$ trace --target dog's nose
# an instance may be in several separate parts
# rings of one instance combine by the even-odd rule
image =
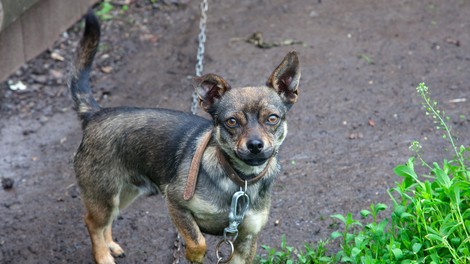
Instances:
[[[254,154],[256,154],[260,153],[264,146],[262,141],[255,139],[247,142],[247,147],[250,152]]]

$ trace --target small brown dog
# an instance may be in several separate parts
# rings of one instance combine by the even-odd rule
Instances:
[[[99,21],[90,12],[86,17],[85,32],[77,51],[73,72],[69,84],[77,112],[82,123],[83,139],[74,159],[74,167],[83,200],[87,210],[85,221],[91,239],[95,261],[101,264],[114,262],[113,256],[124,256],[124,251],[112,238],[111,226],[119,211],[129,205],[140,195],[161,192],[165,200],[172,220],[186,242],[186,257],[191,262],[202,263],[206,252],[206,243],[202,232],[221,236],[229,223],[228,218],[232,196],[246,183],[246,192],[249,197],[249,208],[240,224],[238,236],[234,244],[234,253],[230,263],[251,263],[256,253],[256,242],[259,233],[267,221],[270,207],[270,193],[274,179],[280,168],[276,155],[287,134],[286,114],[297,99],[300,74],[299,60],[295,52],[289,52],[269,78],[265,86],[232,89],[225,80],[212,73],[195,79],[196,90],[200,100],[200,106],[212,116],[212,120],[181,112],[163,109],[146,109],[130,107],[101,108],[92,96],[89,80],[92,63],[99,43],[100,31]],[[197,173],[190,177],[190,170],[194,174],[193,162]],[[194,156],[199,156],[200,162],[195,162]]]

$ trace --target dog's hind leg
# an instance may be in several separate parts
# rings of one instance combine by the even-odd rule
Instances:
[[[129,205],[140,195],[140,191],[136,186],[129,184],[124,184],[124,185],[119,195],[119,211],[125,208]],[[111,254],[116,257],[125,257],[125,253],[118,243],[115,242],[112,237],[112,225],[109,225],[104,232],[104,236],[106,243],[111,251]]]
[[[115,264],[114,259],[111,254],[107,239],[111,237],[111,228],[112,222],[118,211],[117,203],[117,199],[111,199],[113,200],[110,205],[109,203],[106,207],[101,204],[93,203],[87,203],[87,207],[88,211],[85,217],[85,221],[90,237],[92,244],[94,258],[97,264]]]

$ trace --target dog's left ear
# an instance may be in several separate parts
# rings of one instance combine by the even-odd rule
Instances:
[[[227,91],[231,89],[231,86],[221,77],[215,74],[207,74],[200,77],[195,77],[193,80],[193,84],[196,90],[196,92],[199,98],[199,104],[202,109],[210,113],[212,107]]]
[[[298,90],[299,80],[301,75],[300,70],[300,65],[298,57],[297,52],[293,51],[287,54],[279,65],[274,71],[269,78],[266,85],[276,90],[281,97],[288,105],[292,105],[296,102],[298,95]]]

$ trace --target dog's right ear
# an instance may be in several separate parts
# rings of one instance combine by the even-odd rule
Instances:
[[[199,98],[199,104],[201,108],[207,112],[210,112],[211,108],[227,91],[231,89],[231,86],[221,77],[215,74],[207,74],[200,77],[195,77],[193,80],[193,84],[195,88],[197,94]]]
[[[276,90],[281,97],[289,107],[293,105],[297,100],[298,94],[299,79],[301,75],[299,59],[296,51],[292,51],[294,52],[290,52],[286,55],[281,63],[274,71],[267,81],[267,86],[272,88]]]

